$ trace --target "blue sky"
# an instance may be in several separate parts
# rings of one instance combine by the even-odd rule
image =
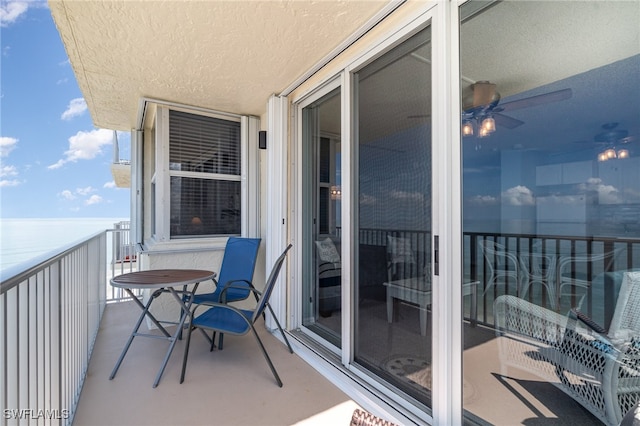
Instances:
[[[115,187],[109,165],[113,160],[113,131],[94,126],[46,1],[14,1],[0,0],[1,79],[0,84],[0,218],[38,218],[93,217],[128,218],[130,214],[130,190]],[[117,133],[121,144],[120,158],[129,159],[129,133]]]

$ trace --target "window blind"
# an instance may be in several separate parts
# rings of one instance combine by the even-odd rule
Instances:
[[[240,122],[224,120],[212,117],[187,113],[179,111],[171,110],[169,117],[169,134],[170,140],[169,155],[170,169],[176,171],[183,171],[237,175],[241,174]]]
[[[240,123],[211,117],[171,110],[169,116],[169,158],[171,174],[170,183],[170,238],[237,234],[241,234],[241,158]],[[211,174],[227,175],[224,179],[216,178]],[[190,176],[182,176],[180,172],[191,172]],[[193,176],[193,172],[202,173],[201,177]]]

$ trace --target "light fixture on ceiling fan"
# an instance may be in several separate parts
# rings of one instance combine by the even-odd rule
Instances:
[[[486,81],[479,81],[470,85],[472,95],[466,99],[466,106],[463,101],[462,124],[462,136],[473,136],[477,130],[478,137],[483,138],[495,132],[497,125],[511,129],[513,129],[525,123],[522,121],[502,114],[502,112],[515,110],[569,99],[572,95],[572,89],[564,89],[505,103],[499,105],[501,97],[496,88],[496,84]]]
[[[624,159],[630,156],[629,150],[620,146],[621,144],[625,144],[630,141],[627,130],[616,129],[619,123],[615,122],[603,124],[602,127],[605,131],[595,136],[595,141],[606,144],[605,149],[596,156],[600,162],[607,161],[613,159]]]
[[[477,127],[478,137],[485,137],[496,131],[496,124],[493,116],[493,112],[500,100],[500,95],[496,90],[496,85],[487,81],[479,81],[470,86],[473,94],[472,103],[463,113],[463,119],[462,130],[463,136],[471,136],[475,134],[475,128]]]

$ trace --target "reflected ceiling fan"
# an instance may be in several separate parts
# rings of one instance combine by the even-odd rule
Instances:
[[[501,113],[565,100],[571,98],[572,90],[568,88],[505,103],[500,103],[501,97],[496,88],[496,84],[488,81],[479,81],[470,85],[471,93],[463,101],[462,126],[463,136],[470,136],[474,134],[474,127],[477,128],[478,136],[483,137],[488,136],[496,130],[496,124],[512,130],[525,122]]]
[[[598,153],[597,157],[599,162],[615,159],[622,159],[629,158],[630,153],[626,145],[634,139],[629,134],[627,130],[617,128],[620,123],[614,122],[606,123],[601,126],[603,130],[602,132],[595,135],[594,140],[596,143],[604,146],[604,150]]]

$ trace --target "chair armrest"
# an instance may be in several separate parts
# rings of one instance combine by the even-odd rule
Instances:
[[[569,311],[580,321],[587,326],[592,330],[600,334],[606,334],[607,330],[605,329],[585,314],[575,308],[574,308]]]
[[[228,289],[237,289],[248,290],[259,296],[261,293],[257,291],[251,282],[247,280],[231,280],[224,284],[220,294],[220,300],[222,303],[226,303],[226,293]],[[241,285],[236,283],[244,283]]]

